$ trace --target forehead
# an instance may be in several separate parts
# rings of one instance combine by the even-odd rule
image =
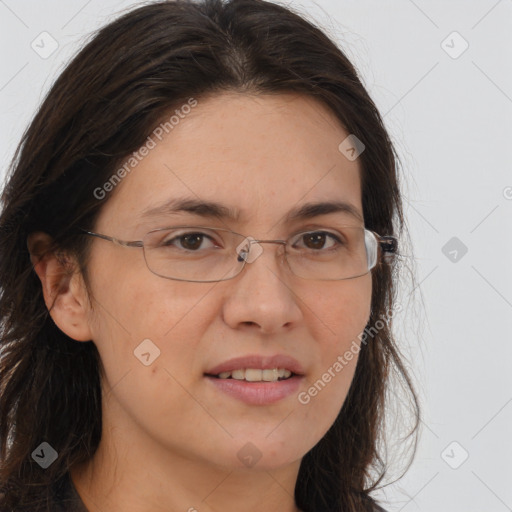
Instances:
[[[114,228],[130,223],[148,224],[156,217],[165,217],[170,211],[165,205],[179,198],[187,198],[196,202],[215,202],[225,206],[239,223],[260,222],[275,222],[276,217],[290,218],[289,212],[304,204],[325,201],[345,202],[362,215],[359,161],[349,161],[337,148],[348,135],[330,109],[312,98],[296,94],[264,95],[251,95],[235,93],[224,93],[198,101],[195,107],[176,117],[172,128],[158,138],[152,133],[152,148],[119,183],[104,207],[100,220],[102,224]]]

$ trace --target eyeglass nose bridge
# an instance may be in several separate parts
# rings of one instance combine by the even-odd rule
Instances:
[[[252,237],[248,236],[238,245],[236,249],[237,256],[237,262],[241,262],[243,261],[246,263],[253,263],[263,252],[263,248],[259,245],[262,243],[271,243],[278,244],[286,246],[288,241],[282,240],[257,240]],[[255,250],[252,247],[254,243],[256,245]]]

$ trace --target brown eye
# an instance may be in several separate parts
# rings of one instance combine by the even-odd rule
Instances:
[[[210,241],[214,242],[211,237],[203,233],[199,232],[191,232],[187,233],[162,240],[160,246],[163,247],[177,247],[175,248],[196,252],[201,249],[211,248],[213,245],[208,246],[204,246],[203,242]]]
[[[342,242],[334,234],[321,231],[316,232],[306,233],[301,235],[300,239],[304,241],[304,244],[306,248],[314,250],[329,249],[335,245],[332,243],[326,247],[329,238],[335,242],[340,243]]]
[[[199,234],[189,234],[178,237],[182,246],[188,250],[194,250],[200,248],[205,235]]]

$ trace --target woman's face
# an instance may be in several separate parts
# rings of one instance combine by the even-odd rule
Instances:
[[[371,275],[340,281],[307,280],[292,275],[278,257],[280,245],[262,243],[263,252],[234,279],[215,283],[185,282],[161,278],[147,269],[142,248],[125,248],[94,237],[88,268],[92,308],[86,313],[91,337],[99,350],[104,370],[104,427],[112,427],[128,438],[135,435],[146,447],[184,458],[231,468],[256,467],[270,469],[298,462],[323,436],[337,417],[348,391],[357,360],[358,337],[370,317]],[[175,225],[224,227],[256,239],[286,239],[299,230],[340,225],[363,226],[363,221],[346,211],[287,221],[287,214],[307,203],[334,201],[349,203],[362,217],[359,163],[346,158],[337,147],[348,135],[327,108],[312,99],[297,95],[247,95],[227,93],[202,100],[160,139],[151,136],[156,144],[108,195],[94,231],[124,240],[140,240],[151,229]],[[224,381],[205,375],[226,361],[253,355],[253,361],[232,363],[238,368],[292,367],[286,357],[297,361],[302,376],[276,383]],[[195,211],[164,211],[148,216],[147,212],[170,201],[185,198],[218,203],[238,214],[236,219],[210,216],[206,209]],[[350,361],[343,354],[351,350],[353,357]],[[307,392],[316,383],[316,392]],[[227,392],[234,383],[235,393]],[[270,361],[275,355],[284,359]]]

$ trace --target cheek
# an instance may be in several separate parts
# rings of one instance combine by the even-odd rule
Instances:
[[[202,296],[208,293],[210,285],[194,287],[186,283],[161,278],[150,272],[146,265],[142,250],[137,248],[129,249],[118,249],[126,252],[120,255],[118,251],[107,251],[103,248],[96,252],[90,267],[91,282],[97,304],[96,311],[101,324],[124,332],[124,336],[129,335],[134,341],[152,336],[161,338],[191,313]]]
[[[164,442],[168,426],[175,423],[177,417],[191,417],[197,422],[204,417],[204,411],[190,393],[201,352],[198,347],[208,325],[213,321],[211,316],[215,309],[207,307],[207,296],[213,284],[199,284],[195,287],[154,276],[145,267],[141,272],[119,270],[116,276],[97,275],[95,293],[97,301],[96,330],[94,339],[101,357],[106,395],[105,405],[109,411],[103,411],[112,422],[118,421],[127,424],[126,415]],[[177,444],[186,442],[189,431],[175,433]],[[109,389],[113,389],[112,395],[108,394]]]
[[[310,324],[315,326],[314,337],[318,345],[319,360],[314,373],[308,381],[306,390],[298,399],[307,409],[306,416],[321,418],[317,426],[322,430],[316,434],[321,436],[331,426],[342,407],[351,384],[357,363],[360,345],[360,336],[367,324],[370,313],[372,285],[370,275],[353,280],[341,282],[334,290],[324,290],[323,294],[318,294],[314,302],[315,306],[309,314]]]
[[[370,315],[372,285],[371,276],[367,275],[352,280],[330,283],[308,301],[308,307],[304,310],[308,317],[308,323],[316,329],[315,338],[322,346],[322,354],[332,354],[332,350],[341,350],[364,330]]]
[[[92,322],[93,338],[98,348],[108,381],[113,385],[128,371],[142,373],[141,378],[154,379],[156,374],[162,374],[161,367],[168,368],[170,372],[185,374],[185,369],[190,368],[195,354],[195,348],[210,319],[204,306],[208,301],[202,301],[212,288],[212,284],[199,284],[195,288],[186,283],[163,279],[151,273],[145,265],[141,250],[125,263],[108,261],[109,254],[103,259],[99,253],[96,262],[102,261],[102,265],[91,266],[91,287],[94,295],[93,304],[94,310]],[[144,366],[144,359],[155,362],[148,367]],[[136,261],[138,255],[141,261]]]

